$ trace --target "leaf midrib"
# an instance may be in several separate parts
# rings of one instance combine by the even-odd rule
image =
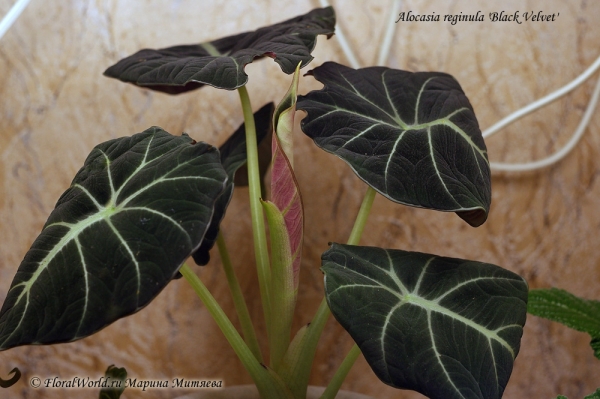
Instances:
[[[23,287],[23,289],[17,298],[13,306],[16,307],[21,301],[24,296],[26,296],[26,302],[18,324],[13,331],[3,342],[8,341],[19,329],[25,317],[30,302],[29,295],[31,287],[37,280],[42,273],[47,269],[48,265],[63,248],[73,240],[76,240],[80,233],[87,228],[95,223],[104,219],[105,214],[98,212],[75,224],[71,224],[64,222],[59,222],[48,225],[44,229],[54,226],[60,226],[68,228],[69,230],[43,259],[38,263],[38,267],[29,280],[17,284],[10,288],[9,293],[13,290],[19,287]]]
[[[460,112],[469,110],[466,106],[454,111],[443,118],[439,118],[433,121],[422,123],[418,123],[418,109],[422,95],[427,84],[436,78],[435,76],[428,79],[421,85],[415,104],[415,109],[414,124],[408,124],[401,119],[398,113],[395,105],[391,98],[385,79],[387,70],[382,73],[381,80],[387,100],[395,115],[393,115],[361,94],[347,78],[342,73],[341,76],[350,88],[338,84],[333,86],[339,89],[353,94],[382,112],[397,123],[394,124],[346,109],[336,106],[332,106],[333,110],[313,119],[313,122],[332,113],[337,111],[344,112],[370,120],[379,124],[386,125],[395,129],[399,129],[403,131],[394,145],[395,148],[406,132],[412,130],[425,130],[429,132],[430,128],[440,125],[448,126],[465,140],[473,150],[479,153],[489,165],[487,158],[487,151],[479,148],[473,141],[472,138],[449,119]],[[375,126],[372,126],[349,140],[349,142],[362,135]]]
[[[338,112],[343,112],[354,115],[376,123],[350,139],[344,146],[345,147],[348,143],[365,134],[377,125],[384,125],[396,130],[400,130],[402,133],[399,138],[400,140],[406,132],[411,131],[426,130],[433,127],[442,125],[450,128],[467,142],[469,146],[481,155],[488,164],[487,155],[487,151],[480,149],[466,133],[449,119],[458,113],[469,109],[463,107],[442,118],[437,119],[433,121],[417,124],[407,124],[400,120],[396,125],[392,123],[337,106],[329,106],[332,110],[321,115],[310,121],[312,123],[333,113]],[[389,117],[397,121],[393,116]]]
[[[402,292],[402,287],[397,287],[401,292],[396,291],[374,279],[356,272],[350,269],[346,269],[345,272],[355,274],[374,283],[373,285],[361,284],[347,284],[338,287],[329,294],[331,296],[337,291],[342,289],[360,287],[372,289],[382,289],[387,291],[399,299],[397,304],[393,306],[396,309],[407,304],[412,304],[421,307],[427,312],[431,311],[443,314],[456,320],[464,324],[490,339],[494,339],[509,351],[514,360],[515,356],[514,350],[508,343],[498,335],[498,332],[511,327],[520,327],[517,325],[511,325],[503,326],[495,331],[490,330],[476,323],[465,317],[438,304],[439,297],[435,300],[429,300],[414,294],[414,291],[410,292]],[[472,283],[482,280],[495,279],[499,277],[483,277],[471,280]],[[389,272],[379,268],[378,269],[391,276]],[[367,262],[363,258],[363,262]]]
[[[107,154],[98,148],[106,162],[106,170],[111,193],[111,197],[106,206],[102,206],[92,194],[83,186],[75,183],[73,187],[82,191],[98,209],[96,213],[89,215],[77,223],[57,222],[45,226],[43,230],[56,226],[61,226],[68,229],[67,233],[56,243],[44,258],[37,263],[37,269],[28,280],[19,283],[10,288],[9,292],[19,287],[23,287],[22,291],[18,296],[13,306],[17,306],[26,295],[26,302],[19,322],[14,330],[3,342],[8,341],[20,327],[25,317],[29,304],[29,294],[32,286],[58,254],[70,243],[74,240],[79,249],[78,237],[82,232],[99,221],[105,221],[116,235],[118,239],[126,248],[132,260],[136,265],[138,291],[139,295],[141,279],[139,266],[129,247],[110,220],[114,216],[123,211],[144,209],[151,213],[159,214],[185,232],[191,243],[191,238],[179,223],[168,216],[151,208],[141,207],[124,207],[128,202],[153,185],[167,181],[182,179],[209,179],[198,176],[193,176],[170,178],[164,177],[189,162],[181,163],[164,175],[129,196],[117,206],[115,202],[121,192],[130,180],[149,164],[169,154],[172,150],[157,156],[149,161],[147,159],[154,136],[151,136],[147,144],[143,159],[140,164],[122,184],[117,191],[113,184],[111,172],[111,161]],[[84,273],[87,273],[85,262],[79,250]],[[87,289],[86,294],[86,307],[89,294]],[[87,285],[87,276],[85,278]]]

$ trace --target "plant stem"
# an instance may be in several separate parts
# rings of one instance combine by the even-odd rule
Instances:
[[[261,190],[256,133],[255,124],[250,101],[246,87],[242,86],[238,90],[243,111],[246,136],[247,160],[249,191],[252,225],[256,264],[264,315],[267,328],[267,334],[270,334],[271,319],[270,282],[271,278],[264,219],[262,205],[260,204]]]
[[[321,303],[306,332],[302,344],[302,349],[299,356],[290,369],[297,371],[292,382],[288,376],[283,377],[297,397],[305,397],[310,373],[310,366],[313,362],[316,349],[319,340],[326,323],[331,313],[327,303],[326,298],[324,298]],[[358,245],[376,194],[375,190],[369,186],[363,200],[349,238],[347,242],[350,245]],[[348,358],[348,372],[355,359]],[[339,377],[343,381],[347,372],[341,373]],[[339,389],[339,385],[336,390],[334,386],[331,391],[335,389],[334,396]]]
[[[250,374],[261,394],[265,398],[287,398],[291,395],[279,380],[274,378],[267,368],[258,361],[214,298],[195,273],[191,270],[186,263],[179,270],[194,290],[212,316],[246,369]]]
[[[360,356],[361,352],[358,346],[355,343],[354,345],[348,354],[345,358],[332,379],[319,399],[334,399],[338,392],[342,384],[353,365],[358,358]]]
[[[376,195],[376,192],[373,188],[369,186],[365,194],[351,233],[349,238],[347,242],[348,245],[358,245],[360,239],[368,218],[374,199]]]
[[[321,398],[334,398],[337,394],[344,380],[361,352],[356,343],[347,355],[331,380]],[[376,195],[376,192],[370,185],[364,197],[347,244],[350,245],[358,245]]]
[[[246,342],[249,348],[259,362],[263,362],[263,360],[256,334],[251,320],[245,300],[244,300],[241,288],[235,274],[222,232],[220,231],[217,237],[217,245],[222,262],[223,267],[228,283],[241,326],[242,332]]]

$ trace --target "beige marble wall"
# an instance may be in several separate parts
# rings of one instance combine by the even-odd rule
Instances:
[[[317,7],[317,2],[150,0],[71,0],[56,2],[34,0],[0,44],[0,298],[4,298],[20,261],[91,148],[101,141],[142,131],[156,124],[175,134],[186,130],[193,138],[220,144],[242,121],[237,94],[210,88],[175,97],[143,90],[101,76],[105,68],[140,48],[199,42],[277,22]],[[364,244],[430,252],[491,262],[522,274],[534,288],[554,285],[600,300],[600,246],[597,241],[600,224],[600,118],[596,113],[578,147],[560,164],[535,173],[493,174],[493,205],[486,225],[473,230],[455,215],[403,207],[377,197],[363,240]],[[486,22],[446,22],[398,23],[388,66],[412,70],[436,70],[451,73],[461,82],[484,129],[514,110],[550,92],[574,78],[600,55],[600,1],[578,0],[483,1],[404,0],[401,11],[443,14],[485,12]],[[251,382],[209,315],[184,281],[173,281],[146,309],[78,342],[53,346],[15,348],[0,354],[0,376],[19,366],[24,376],[11,390],[0,390],[0,398],[97,397],[94,391],[31,389],[26,382],[33,376],[67,378],[77,375],[100,376],[109,364],[127,367],[131,376],[141,379],[171,379],[175,377],[222,379],[228,385]],[[346,241],[365,188],[346,165],[317,149],[306,137],[298,135],[296,160],[299,184],[304,191],[306,238],[296,327],[309,321],[322,297],[322,278],[318,259],[329,241]],[[578,399],[600,386],[600,364],[591,353],[588,336],[530,316],[505,398],[551,398],[560,393]],[[543,158],[561,147],[577,127],[594,85],[590,81],[563,99],[519,121],[487,141],[491,160],[517,162]],[[364,65],[373,64],[390,7],[388,1],[335,1],[339,20]],[[239,189],[223,225],[252,315],[259,321],[261,314],[251,247],[243,243],[249,233],[247,191]],[[271,60],[264,60],[248,66],[249,88],[255,109],[282,96],[290,81]],[[346,333],[331,318],[321,343],[311,383],[325,385],[352,344]],[[364,360],[360,358],[343,387],[382,398],[419,398],[418,394],[394,390],[378,382]],[[234,314],[217,253],[212,263],[197,272],[229,314]],[[505,10],[561,13],[555,22],[489,22],[486,13]],[[335,39],[319,41],[312,67],[329,60],[346,62]],[[128,391],[125,398],[171,398],[174,390]],[[318,87],[309,77],[300,81],[302,93]],[[14,1],[0,0],[0,15],[4,15]]]

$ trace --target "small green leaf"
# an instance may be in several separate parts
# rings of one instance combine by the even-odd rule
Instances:
[[[147,88],[173,94],[178,94],[199,88],[206,84],[219,88],[232,90],[247,84],[248,77],[244,71],[245,66],[257,58],[268,56],[274,59],[285,73],[292,74],[300,61],[303,67],[313,59],[311,55],[318,35],[325,35],[329,37],[334,33],[335,15],[331,7],[313,10],[304,15],[298,16],[277,24],[261,28],[255,31],[247,32],[196,45],[183,45],[156,50],[144,49],[120,61],[106,70],[104,75]]]
[[[591,346],[594,352],[594,356],[599,359],[600,359],[600,338],[593,338],[590,343]]]
[[[511,374],[514,360],[519,351],[522,332],[526,317],[527,283],[518,275],[494,265],[421,253],[366,247],[334,244],[322,256],[322,269],[325,274],[326,297],[333,315],[355,340],[375,374],[385,383],[394,387],[415,390],[433,399],[500,399]]]
[[[600,388],[598,388],[595,392],[591,394],[584,397],[584,399],[600,399]],[[555,399],[568,399],[566,396],[560,395]]]
[[[600,388],[598,388],[595,392],[585,397],[584,399],[600,399]]]
[[[591,344],[595,357],[600,359],[600,301],[582,299],[564,290],[553,288],[548,289],[541,289],[531,290],[529,294],[528,312],[536,316],[545,318],[562,324],[575,330],[588,333],[592,338]]]
[[[245,126],[243,123],[236,131],[219,149],[222,164],[228,176],[226,188],[215,204],[213,216],[200,248],[193,254],[193,258],[197,265],[204,266],[210,261],[210,252],[216,241],[220,225],[233,194],[234,185],[242,186],[247,185],[247,175],[246,162],[247,164]],[[259,167],[261,178],[265,174],[271,159],[271,146],[269,140],[271,136],[271,120],[274,108],[274,103],[268,103],[254,114],[258,146],[263,149],[259,156]],[[238,174],[246,177],[238,179]]]
[[[301,122],[302,130],[321,148],[343,159],[361,179],[390,200],[407,205],[456,213],[473,227],[485,223],[491,202],[491,188],[490,171],[486,147],[471,104],[458,83],[451,75],[435,72],[421,72],[415,73],[381,67],[374,67],[355,70],[329,61],[308,73],[324,85],[323,89],[298,97],[298,109],[309,113]]]
[[[119,368],[111,365],[106,369],[105,375],[106,387],[102,388],[99,395],[99,399],[119,399],[126,387],[127,372],[125,368]]]
[[[200,246],[212,216],[214,204],[224,189],[227,175],[220,162],[218,150],[207,144],[194,141],[186,135],[173,136],[156,126],[141,133],[103,143],[93,149],[67,191],[61,196],[38,237],[20,265],[0,313],[0,350],[27,344],[49,344],[76,340],[94,333],[118,319],[136,312],[152,301],[173,277],[186,259]]]

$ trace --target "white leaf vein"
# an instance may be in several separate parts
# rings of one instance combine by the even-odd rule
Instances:
[[[10,288],[9,292],[21,287],[23,288],[14,303],[14,307],[18,306],[24,298],[24,308],[17,326],[13,331],[3,342],[7,342],[19,329],[26,315],[30,302],[29,296],[33,285],[47,268],[54,258],[70,243],[74,241],[83,267],[86,290],[86,295],[82,317],[78,325],[77,334],[81,328],[84,317],[87,310],[89,297],[89,283],[85,260],[78,236],[86,229],[98,222],[105,221],[121,243],[130,257],[135,268],[137,277],[137,294],[139,295],[141,284],[140,266],[132,250],[113,224],[110,219],[115,213],[123,210],[142,209],[165,218],[182,231],[191,242],[190,236],[177,221],[167,215],[150,208],[142,207],[133,207],[125,208],[126,204],[151,186],[167,181],[186,180],[216,180],[210,178],[195,176],[176,177],[170,178],[164,176],[134,193],[125,200],[117,209],[112,210],[108,208],[116,205],[114,202],[127,183],[149,164],[166,155],[161,154],[148,162],[148,156],[154,136],[151,136],[145,150],[144,156],[140,164],[116,191],[114,187],[110,168],[111,162],[107,154],[99,150],[107,162],[107,174],[111,192],[111,200],[107,206],[102,206],[86,187],[76,183],[72,186],[82,191],[92,202],[99,211],[75,223],[60,221],[45,226],[44,230],[57,226],[66,227],[68,230],[37,265],[36,270],[28,280],[19,283]],[[166,176],[190,162],[191,160],[180,164],[176,167],[167,171]]]

